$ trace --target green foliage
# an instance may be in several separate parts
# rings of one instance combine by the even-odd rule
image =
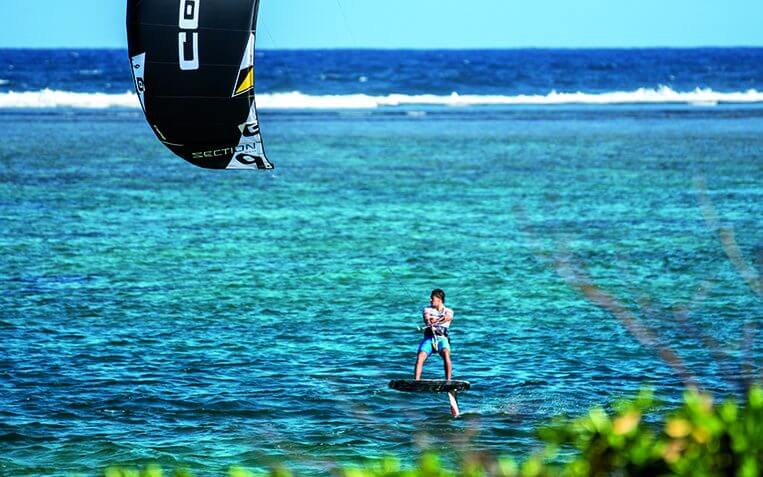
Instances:
[[[651,393],[643,392],[634,400],[619,403],[611,416],[599,408],[590,411],[588,415],[575,419],[560,419],[540,431],[541,438],[552,446],[573,446],[578,452],[575,458],[557,471],[563,476],[600,476],[615,475],[638,476],[666,475],[685,476],[711,476],[730,475],[742,477],[754,477],[763,474],[763,388],[752,388],[743,407],[730,400],[716,407],[710,396],[693,390],[685,392],[683,406],[672,413],[657,427],[646,424],[643,419],[656,404]]]
[[[436,454],[425,454],[414,468],[404,468],[398,460],[389,458],[356,467],[349,467],[336,472],[342,477],[566,477],[633,476],[719,476],[756,477],[763,474],[763,388],[751,389],[743,406],[731,400],[716,406],[709,395],[691,389],[685,393],[682,407],[669,414],[657,424],[649,424],[645,418],[654,411],[657,403],[651,392],[643,391],[634,399],[615,403],[612,413],[597,407],[578,419],[559,418],[539,431],[539,436],[546,444],[545,451],[529,458],[520,465],[510,458],[490,459],[478,455],[465,457],[458,471],[447,469]],[[105,477],[163,477],[162,468],[150,466],[142,470],[115,468],[106,469]],[[258,477],[245,469],[232,466],[228,477]],[[561,448],[575,450],[573,457],[562,463],[554,462]],[[271,470],[270,477],[292,477],[291,473],[283,467]],[[174,477],[191,477],[188,471],[174,472]]]

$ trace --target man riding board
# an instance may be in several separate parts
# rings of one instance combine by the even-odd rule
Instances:
[[[443,359],[446,378],[449,382],[452,378],[452,366],[450,354],[449,328],[453,320],[454,315],[452,309],[445,307],[445,292],[440,289],[436,289],[431,292],[430,299],[430,306],[423,309],[424,331],[424,337],[419,345],[414,374],[415,380],[420,381],[424,363],[432,353],[438,353]]]

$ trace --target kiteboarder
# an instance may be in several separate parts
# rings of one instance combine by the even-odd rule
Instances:
[[[449,328],[453,320],[454,314],[452,309],[445,307],[445,292],[440,289],[434,289],[430,295],[430,306],[423,309],[424,336],[419,345],[414,374],[415,380],[420,381],[424,363],[432,353],[437,353],[443,358],[446,379],[450,381],[452,377],[452,366],[450,352]]]

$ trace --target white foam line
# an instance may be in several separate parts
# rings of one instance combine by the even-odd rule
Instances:
[[[572,93],[561,93],[554,91],[546,95],[520,95],[512,96],[490,95],[460,95],[456,93],[447,96],[429,95],[407,95],[393,94],[385,96],[352,95],[318,96],[305,95],[299,92],[258,95],[258,106],[268,109],[371,109],[381,107],[424,105],[461,107],[466,106],[495,105],[554,105],[577,104],[605,105],[610,104],[698,104],[704,105],[723,103],[763,103],[763,94],[753,89],[745,92],[722,93],[707,89],[698,88],[690,92],[678,92],[666,87],[655,89],[642,88],[629,92],[614,92],[593,94],[580,92]]]
[[[114,94],[100,93],[78,93],[45,89],[37,92],[14,92],[0,93],[0,108],[9,109],[50,109],[61,108],[84,109],[129,108],[141,108],[135,93]]]
[[[601,93],[566,93],[553,91],[545,95],[462,95],[455,93],[448,95],[414,95],[392,94],[384,96],[374,96],[362,94],[336,95],[309,95],[298,92],[261,94],[257,96],[258,106],[263,109],[281,110],[290,109],[318,109],[333,110],[356,109],[373,109],[383,107],[416,106],[438,106],[459,107],[489,105],[555,105],[578,104],[603,105],[614,104],[678,104],[711,105],[722,103],[748,104],[763,103],[763,93],[753,89],[743,92],[720,92],[700,88],[686,92],[677,92],[668,87],[660,87],[655,89],[643,88],[632,91],[621,91]],[[46,89],[38,92],[12,92],[0,93],[0,109],[53,109],[57,108],[90,109],[123,108],[132,109],[140,108],[137,96],[130,92],[119,94],[93,93],[78,93]]]

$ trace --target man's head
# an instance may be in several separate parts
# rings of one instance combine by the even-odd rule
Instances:
[[[438,308],[445,303],[445,292],[441,289],[434,289],[430,295],[430,303],[432,307]]]

